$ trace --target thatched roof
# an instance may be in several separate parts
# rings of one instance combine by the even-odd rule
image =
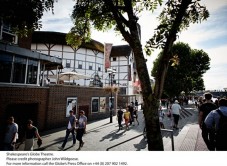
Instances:
[[[127,57],[130,56],[132,50],[130,46],[128,45],[121,45],[117,46],[113,46],[111,51],[111,55],[109,56],[114,57],[123,56]]]
[[[57,32],[43,31],[34,31],[32,37],[32,42],[35,43],[49,43],[56,44],[67,45],[66,40],[66,33]],[[91,41],[87,43],[82,44],[80,47],[84,48],[88,48],[94,50],[96,50],[102,52],[104,51],[104,45],[101,43],[92,39],[91,40]]]
[[[35,43],[49,43],[56,44],[67,45],[66,40],[66,33],[57,32],[43,31],[35,31],[32,36],[32,42]],[[111,52],[111,57],[123,56],[127,56],[126,57],[130,55],[132,50],[131,51],[131,47],[128,45],[121,45],[117,46],[113,46]],[[91,41],[87,43],[83,43],[80,47],[99,51],[100,52],[104,52],[104,45],[101,43],[92,39],[91,40]]]

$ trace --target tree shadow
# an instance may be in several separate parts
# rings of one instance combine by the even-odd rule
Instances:
[[[108,134],[101,138],[100,142],[102,142],[106,139],[110,139],[110,141],[112,141],[116,139],[118,139],[124,135],[125,135],[126,131],[127,130],[120,130],[120,132],[117,128],[117,130],[114,130],[112,131]]]
[[[134,146],[136,149],[136,151],[139,151],[147,148],[147,142],[143,137],[138,144],[134,144]]]

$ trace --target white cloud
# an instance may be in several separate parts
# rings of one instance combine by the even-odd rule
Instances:
[[[67,33],[71,28],[73,25],[70,16],[72,13],[73,7],[75,3],[75,1],[71,0],[58,0],[58,2],[55,2],[54,5],[54,14],[50,11],[44,13],[44,16],[41,21],[43,25],[41,30],[44,31],[55,31]]]
[[[223,5],[227,5],[227,1],[225,0],[205,0],[200,2],[202,3],[200,4],[205,4],[205,5],[210,12],[212,12],[218,10],[219,8],[225,6]]]

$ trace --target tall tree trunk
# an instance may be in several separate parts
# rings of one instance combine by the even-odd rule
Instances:
[[[132,48],[135,55],[134,58],[135,56],[136,65],[138,74],[141,84],[143,98],[144,106],[144,111],[145,123],[147,134],[148,151],[160,151],[164,150],[163,145],[162,137],[159,124],[159,118],[158,114],[159,100],[152,94],[152,90],[151,86],[150,79],[146,65],[146,61],[143,54],[142,47],[140,43],[139,38],[135,38],[136,34],[134,36],[134,42],[130,45]]]

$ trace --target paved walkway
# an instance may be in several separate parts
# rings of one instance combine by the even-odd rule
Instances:
[[[113,123],[109,123],[109,118],[93,122],[89,122],[87,126],[87,132],[84,136],[83,139],[85,143],[81,151],[106,151],[106,149],[117,144],[130,139],[134,137],[138,137],[134,139],[111,149],[111,151],[147,151],[147,144],[142,134],[144,127],[144,120],[143,116],[142,111],[139,111],[139,124],[132,125],[129,130],[122,130],[118,131],[118,126],[117,122],[116,117],[113,117]],[[174,139],[174,143],[175,151],[206,151],[207,149],[201,137],[201,131],[197,123],[198,112],[194,108],[193,104],[185,107],[184,116],[182,116],[179,125],[179,130],[173,130]],[[62,144],[65,134],[65,128],[64,128],[54,130],[41,133],[43,140],[43,145],[39,148],[35,144],[35,150],[44,151],[59,151],[58,147]],[[170,134],[163,132],[163,142],[165,151],[171,151],[172,147]],[[71,135],[68,141],[64,150],[67,151],[76,151],[79,145],[77,140],[76,146],[72,147],[72,140]],[[170,130],[171,123],[171,119],[164,117],[164,123],[166,128]],[[23,145],[22,145],[19,150],[23,150]]]

